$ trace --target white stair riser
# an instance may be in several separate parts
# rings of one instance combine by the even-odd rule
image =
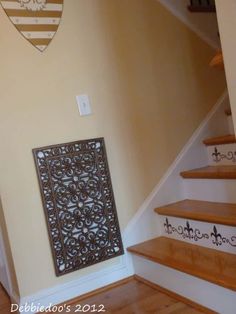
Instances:
[[[229,226],[211,223],[181,218],[160,215],[161,225],[162,231],[162,235],[166,237],[205,247],[225,252],[230,253],[236,254],[236,227]]]
[[[233,118],[232,120],[232,115],[227,117],[228,122],[229,132],[231,134],[235,134],[234,127]]]
[[[183,179],[184,198],[186,199],[201,200],[206,201],[221,202],[232,203],[236,203],[236,179],[231,180],[215,179]]]
[[[211,283],[193,276],[184,273],[148,260],[144,258],[137,256],[133,256],[134,267],[135,269],[135,274],[139,275],[147,280],[167,289],[187,298],[193,301],[217,312],[223,314],[235,314],[235,307],[236,293],[233,291]]]
[[[209,146],[207,148],[208,155],[209,165],[214,165],[212,166],[219,165],[235,165],[236,163],[236,143],[231,143],[233,144],[225,144],[221,145]]]

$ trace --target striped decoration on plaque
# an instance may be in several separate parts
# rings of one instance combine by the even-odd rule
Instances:
[[[0,0],[2,6],[7,15],[11,21],[20,33],[33,45],[40,51],[44,51],[47,47],[53,38],[56,33],[61,19],[63,8],[63,0]]]

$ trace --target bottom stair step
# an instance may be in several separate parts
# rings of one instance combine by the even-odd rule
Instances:
[[[205,280],[226,288],[236,291],[236,255],[222,252],[212,249],[210,249],[176,240],[171,239],[164,237],[159,237],[142,243],[128,248],[128,251],[132,253],[146,258],[157,263],[167,266],[191,275]]]

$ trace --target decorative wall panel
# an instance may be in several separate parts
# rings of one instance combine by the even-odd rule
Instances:
[[[59,276],[106,260],[123,254],[123,248],[110,176],[107,159],[104,140],[103,138],[98,138],[70,143],[38,148],[33,150],[37,171],[43,204],[47,222],[56,273]]]

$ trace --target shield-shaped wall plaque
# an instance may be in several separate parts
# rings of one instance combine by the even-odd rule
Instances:
[[[63,0],[0,0],[2,6],[7,15],[11,21],[20,33],[32,44],[41,51],[45,50],[53,38],[56,33],[61,19],[63,8]]]

